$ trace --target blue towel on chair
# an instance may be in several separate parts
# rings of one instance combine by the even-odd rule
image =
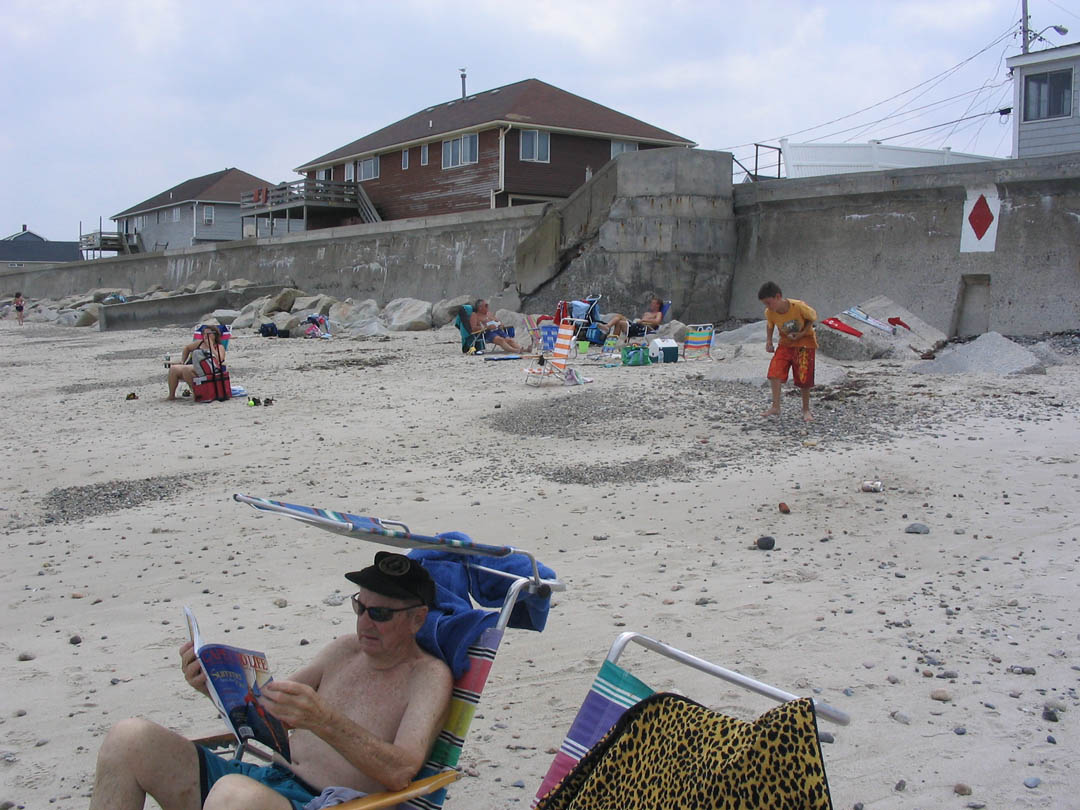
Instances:
[[[482,631],[497,622],[498,613],[473,607],[472,600],[484,607],[493,608],[501,607],[512,580],[474,567],[470,556],[435,550],[413,550],[407,555],[420,561],[436,583],[435,603],[417,637],[420,647],[447,662],[456,680],[467,670],[467,647],[478,639]],[[545,627],[549,606],[549,599],[523,592],[512,612],[508,626],[539,631]],[[511,555],[504,558],[482,558],[477,564],[522,576],[532,576],[530,560],[522,555]],[[554,579],[556,573],[538,562],[540,577]],[[439,536],[468,540],[466,536],[456,533],[449,533]]]

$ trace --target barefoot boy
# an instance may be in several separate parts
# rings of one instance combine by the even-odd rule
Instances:
[[[814,326],[817,316],[816,311],[801,300],[784,298],[779,286],[772,281],[764,283],[759,291],[759,300],[765,305],[766,329],[766,352],[773,354],[767,374],[771,386],[772,404],[763,416],[778,416],[780,412],[780,395],[782,383],[786,382],[790,368],[794,385],[801,390],[803,419],[810,422],[813,418],[810,407],[810,390],[814,384],[814,369],[817,344]],[[774,326],[779,331],[779,345],[774,347],[773,340]]]

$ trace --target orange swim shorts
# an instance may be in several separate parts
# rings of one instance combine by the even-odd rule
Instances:
[[[790,368],[794,386],[802,388],[814,387],[815,349],[798,347],[778,346],[775,351],[769,366],[767,377],[771,379],[778,379],[785,383],[788,378],[788,372]]]

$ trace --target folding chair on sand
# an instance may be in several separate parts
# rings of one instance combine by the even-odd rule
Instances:
[[[688,325],[685,337],[682,354],[684,360],[695,359],[703,355],[710,358],[713,337],[715,332],[714,325],[710,324],[698,324]]]
[[[444,659],[450,667],[454,678],[449,716],[414,782],[401,791],[374,794],[336,805],[337,810],[365,810],[400,805],[417,810],[439,810],[445,799],[447,786],[462,776],[456,768],[460,752],[506,627],[540,630],[545,626],[551,593],[566,589],[551,570],[539,563],[531,553],[511,546],[493,546],[476,543],[462,533],[452,532],[429,536],[413,533],[401,522],[365,517],[237,494],[234,499],[265,512],[286,516],[332,532],[409,550],[409,556],[420,560],[436,582],[436,602],[417,638],[422,647]]]
[[[550,378],[563,382],[566,378],[569,358],[576,330],[575,322],[568,318],[561,322],[553,353],[549,356],[539,355],[533,366],[523,369],[527,375],[525,379],[526,383],[538,385]]]
[[[473,307],[467,304],[462,306],[454,320],[454,324],[459,330],[461,341],[461,351],[465,354],[483,353],[486,347],[483,330],[475,332],[470,331],[469,321],[473,312]]]
[[[623,810],[680,810],[685,807],[798,808],[826,810],[832,807],[816,726],[817,716],[845,726],[849,721],[848,714],[810,698],[801,698],[637,633],[627,632],[617,637],[532,803],[537,810],[560,810],[573,807],[617,807]],[[749,723],[719,714],[681,696],[668,693],[658,694],[617,664],[620,655],[631,641],[681,663],[784,703]]]

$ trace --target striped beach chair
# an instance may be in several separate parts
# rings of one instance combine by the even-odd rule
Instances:
[[[736,672],[724,668],[636,632],[623,632],[612,644],[605,660],[532,802],[534,808],[558,787],[589,751],[610,732],[628,710],[655,694],[651,688],[618,665],[619,658],[631,642],[677,662],[783,703],[801,700],[798,696]],[[846,713],[816,699],[804,699],[811,702],[817,717],[846,726],[851,720]]]
[[[446,797],[447,787],[462,776],[457,768],[462,749],[505,631],[509,627],[526,627],[539,631],[544,625],[530,626],[522,613],[528,613],[526,599],[541,600],[546,618],[546,605],[551,593],[564,590],[564,586],[527,551],[510,546],[493,546],[475,542],[463,534],[454,532],[433,536],[414,533],[403,523],[237,494],[234,499],[259,510],[293,518],[329,531],[376,542],[410,552],[428,567],[430,559],[467,567],[471,592],[474,579],[487,575],[505,581],[506,592],[501,604],[496,606],[473,593],[470,598],[483,605],[492,605],[490,612],[492,619],[468,645],[464,672],[455,678],[447,720],[436,739],[425,763],[412,783],[400,791],[378,793],[336,805],[336,810],[371,810],[399,805],[417,810],[441,810]]]
[[[566,736],[556,754],[532,802],[532,807],[553,789],[591,748],[612,728],[625,711],[655,692],[650,687],[611,661],[605,660]]]
[[[711,359],[711,352],[712,342],[715,331],[714,324],[698,324],[688,325],[683,347],[682,355],[684,360],[695,359],[703,355]]]
[[[534,365],[525,369],[526,377],[526,384],[532,384],[539,385],[547,379],[552,378],[560,382],[565,380],[570,353],[575,339],[576,326],[574,321],[568,318],[561,322],[557,336],[554,350],[550,356],[538,356]]]

